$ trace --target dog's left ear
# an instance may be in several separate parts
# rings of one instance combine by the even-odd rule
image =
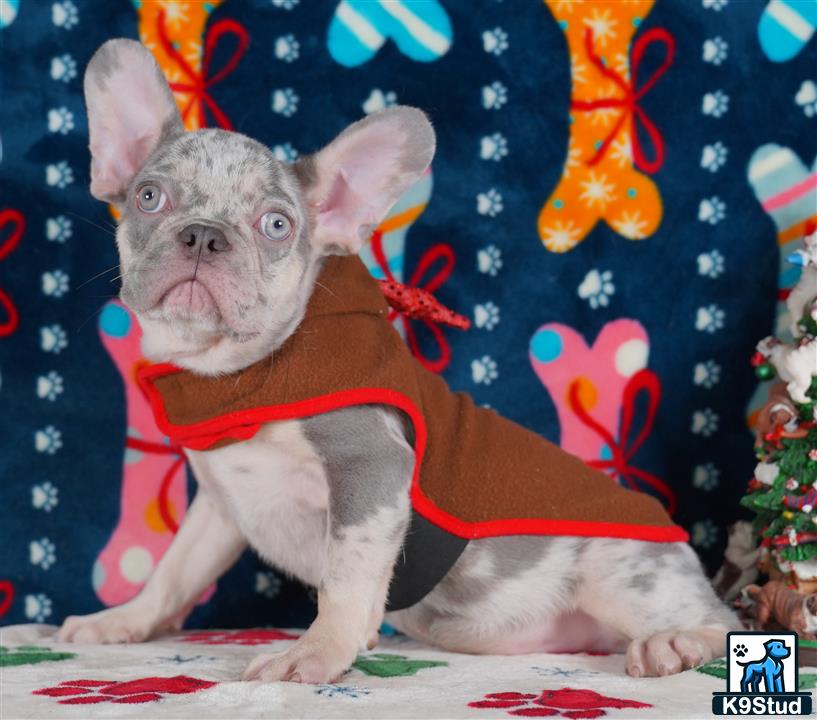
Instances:
[[[304,187],[308,201],[315,213],[316,224],[312,239],[313,245],[326,254],[356,253],[397,200],[429,167],[435,148],[435,133],[426,115],[416,108],[397,106],[372,115],[351,125],[324,149],[296,164],[296,170]]]

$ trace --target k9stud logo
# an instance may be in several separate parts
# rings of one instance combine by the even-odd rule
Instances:
[[[755,716],[762,715],[809,715],[812,711],[812,693],[798,693],[798,635],[792,632],[732,632],[727,635],[727,691],[713,693],[713,714],[720,715]]]

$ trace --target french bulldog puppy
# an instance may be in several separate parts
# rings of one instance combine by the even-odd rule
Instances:
[[[265,146],[240,134],[214,129],[185,132],[169,87],[150,53],[136,41],[112,39],[94,55],[85,77],[92,160],[91,194],[121,211],[117,235],[122,275],[121,298],[140,319],[146,357],[204,375],[234,373],[274,353],[298,327],[327,255],[356,253],[399,196],[427,170],[435,150],[435,135],[424,113],[408,107],[394,107],[353,124],[324,149],[288,167],[277,160]],[[230,567],[248,545],[281,570],[318,589],[318,618],[285,653],[258,656],[244,672],[247,679],[325,683],[341,677],[361,649],[376,643],[395,564],[410,516],[409,484],[415,453],[398,412],[367,404],[303,419],[269,423],[251,439],[208,452],[187,451],[200,488],[175,539],[138,597],[121,606],[65,621],[58,638],[75,642],[138,642],[179,627],[205,588]],[[666,675],[699,665],[724,652],[726,630],[739,626],[735,617],[715,596],[692,549],[683,543],[580,537],[519,535],[471,540],[444,578],[414,606],[385,614],[385,621],[411,636],[452,651],[507,654],[555,651],[626,651],[626,671],[634,676]]]

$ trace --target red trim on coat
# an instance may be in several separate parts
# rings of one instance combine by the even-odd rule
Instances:
[[[655,526],[573,520],[507,519],[472,522],[465,521],[443,510],[424,494],[418,481],[427,442],[427,427],[422,414],[413,401],[402,393],[385,388],[363,388],[336,392],[303,401],[231,412],[189,425],[177,425],[170,422],[160,394],[152,382],[156,378],[184,371],[168,362],[142,367],[137,374],[138,381],[150,404],[159,429],[175,443],[192,450],[205,451],[221,439],[247,440],[254,436],[266,422],[295,419],[322,414],[347,407],[368,404],[388,405],[405,413],[411,420],[415,430],[415,463],[410,492],[413,507],[421,515],[439,527],[459,537],[469,539],[510,535],[559,535],[632,539],[655,542],[687,542],[690,536],[679,526]]]

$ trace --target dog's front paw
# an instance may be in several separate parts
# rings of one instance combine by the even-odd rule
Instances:
[[[354,644],[326,638],[310,638],[307,633],[285,652],[273,655],[260,655],[253,660],[243,674],[243,680],[257,680],[269,682],[280,681],[300,682],[310,684],[323,684],[337,681],[351,665],[357,654],[357,648]]]
[[[152,621],[149,613],[134,606],[125,605],[85,616],[73,616],[66,618],[57,635],[58,641],[91,644],[133,643],[145,641],[157,630],[157,624]]]

